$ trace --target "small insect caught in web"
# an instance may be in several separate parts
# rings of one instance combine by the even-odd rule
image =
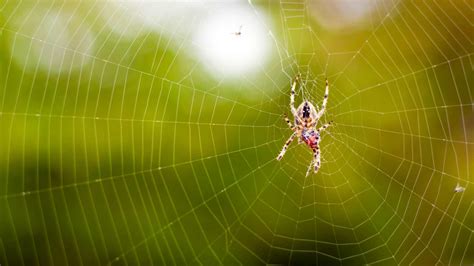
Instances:
[[[230,34],[237,36],[243,35],[242,34],[242,29],[243,25],[240,25],[239,30],[235,32],[233,32]]]
[[[454,187],[454,192],[457,193],[465,191],[465,187],[460,186],[460,185],[458,182],[455,188]]]

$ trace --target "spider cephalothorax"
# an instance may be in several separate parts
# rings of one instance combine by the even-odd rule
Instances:
[[[294,132],[287,141],[277,158],[277,160],[281,160],[291,142],[297,137],[299,143],[304,142],[313,152],[314,157],[306,174],[308,175],[313,164],[314,166],[314,171],[316,174],[320,167],[321,162],[320,157],[320,150],[319,146],[321,139],[321,132],[330,126],[331,122],[325,124],[318,129],[314,128],[325,111],[328,97],[329,89],[328,81],[326,79],[326,85],[324,99],[320,110],[317,110],[311,102],[304,100],[296,110],[294,106],[295,88],[300,76],[297,76],[293,82],[291,87],[290,104],[290,108],[294,118],[294,126],[285,114],[285,120],[291,129]]]

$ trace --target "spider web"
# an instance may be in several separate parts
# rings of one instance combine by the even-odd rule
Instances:
[[[246,7],[267,31],[273,57],[253,71],[233,78],[209,72],[203,67],[207,62],[188,52],[203,47],[192,39],[196,29],[187,25],[202,23],[202,17],[216,13],[215,3],[165,3],[181,10],[171,15],[172,22],[161,20],[163,2],[140,2],[139,13],[125,2],[101,2],[47,2],[23,1],[1,3],[0,130],[0,264],[98,264],[113,263],[136,264],[259,264],[263,263],[372,264],[474,264],[472,235],[474,227],[472,164],[473,139],[472,54],[472,7],[469,2],[367,1],[374,7],[365,26],[352,32],[321,27],[317,18],[325,14],[330,21],[331,10],[316,2],[281,1],[277,4],[245,2]],[[331,84],[326,112],[318,126],[333,119],[335,124],[324,132],[321,145],[322,166],[318,174],[304,177],[312,156],[309,149],[294,142],[280,162],[274,159],[291,133],[282,117],[289,112],[290,81],[300,72],[303,84],[297,88],[296,105],[306,98],[319,106],[322,101],[326,76]],[[126,20],[131,12],[143,21]],[[242,36],[254,30],[243,25]],[[455,194],[457,184],[466,190]]]

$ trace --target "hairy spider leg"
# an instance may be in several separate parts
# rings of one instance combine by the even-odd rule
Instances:
[[[321,108],[317,114],[317,119],[318,119],[324,114],[327,103],[329,91],[329,86],[327,78],[326,80],[326,84],[325,93],[323,101]]]
[[[304,131],[300,130],[296,132],[299,132],[298,139],[298,144],[303,143],[303,140],[301,138],[301,133]]]
[[[334,121],[330,121],[330,122],[320,127],[320,128],[316,131],[321,132],[327,129],[333,122]]]
[[[295,78],[292,85],[290,95],[290,108],[292,113],[294,117],[298,117],[297,114],[296,110],[294,106],[295,96],[295,90],[298,78]]]
[[[290,121],[287,115],[285,113],[284,115],[284,119],[286,123],[287,123],[290,128],[290,129],[294,131],[295,128]]]
[[[320,167],[320,154],[319,143],[319,139],[318,142],[315,148],[312,149],[313,153],[313,159],[310,164],[306,173],[306,176],[308,176],[311,170],[311,168],[314,164],[314,173],[317,173]]]
[[[284,145],[279,155],[278,154],[277,160],[281,160],[285,153],[288,147],[294,139],[295,135],[296,137],[296,132],[294,132],[289,138]]]
[[[315,159],[314,169],[314,173],[317,173],[320,167],[321,163],[321,155],[320,157],[321,153],[319,147],[319,140],[318,143],[316,150]]]
[[[290,98],[290,108],[292,113],[296,120],[298,120],[299,123],[304,124],[303,122],[298,115],[296,108],[294,107],[295,97],[295,93],[296,85],[299,79],[299,73],[294,79],[293,83],[291,87]]]

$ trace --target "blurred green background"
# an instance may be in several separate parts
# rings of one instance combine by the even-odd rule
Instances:
[[[347,265],[372,264],[392,265],[474,264],[473,154],[474,144],[472,5],[469,1],[236,1],[221,3],[213,1],[1,1],[0,5],[0,265],[191,264],[294,264]],[[334,119],[334,125],[324,133],[322,143],[322,167],[319,173],[304,177],[313,154],[306,146],[293,143],[281,162],[274,159],[291,133],[282,117],[289,112],[290,81],[299,72],[303,80],[297,90],[296,104],[304,98],[321,105],[326,76],[330,83],[329,105],[321,123]],[[456,185],[466,188],[464,192],[454,193]]]

